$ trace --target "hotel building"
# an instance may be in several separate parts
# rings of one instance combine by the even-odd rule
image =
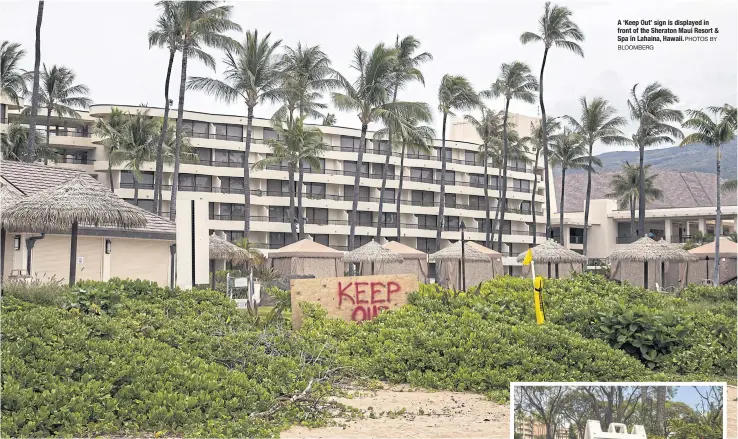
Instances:
[[[412,150],[406,151],[400,214],[402,243],[428,253],[436,252],[435,238],[438,227],[443,224],[441,248],[460,239],[460,223],[465,223],[465,239],[484,243],[484,185],[488,184],[493,217],[500,195],[501,169],[489,167],[489,180],[485,183],[483,163],[477,157],[480,139],[470,125],[459,118],[449,122],[446,149],[447,164],[445,201],[440,199],[441,161],[441,139],[434,141],[435,151],[427,155]],[[356,236],[357,246],[373,240],[378,222],[382,224],[382,238],[395,239],[396,194],[399,181],[400,152],[393,151],[390,160],[382,219],[378,215],[380,190],[387,142],[373,142],[373,132],[369,132],[361,170],[356,165],[360,141],[360,129],[332,126],[314,126],[321,129],[328,148],[321,159],[321,170],[305,169],[304,185],[296,190],[304,192],[305,232],[318,242],[340,250],[347,250],[354,177],[359,171],[361,178]],[[185,110],[184,123],[198,157],[198,163],[180,165],[177,206],[191,200],[207,201],[207,230],[222,231],[229,240],[243,239],[243,177],[245,116],[213,114]],[[152,117],[163,117],[163,108],[98,104],[76,119],[51,117],[49,143],[60,151],[62,159],[52,165],[85,171],[113,190],[121,197],[133,203],[135,180],[125,164],[114,166],[109,176],[106,152],[93,132],[94,120],[108,117],[114,107],[130,113],[147,110]],[[517,273],[515,257],[533,243],[532,220],[536,212],[538,241],[544,236],[544,197],[543,168],[533,169],[533,164],[510,160],[508,167],[507,209],[503,229],[503,262],[511,273]],[[289,221],[289,185],[286,166],[273,166],[250,174],[251,200],[251,231],[248,239],[266,252],[293,242]],[[253,137],[248,163],[253,164],[270,155],[271,149],[267,141],[278,137],[267,119],[254,119]],[[143,180],[139,183],[138,206],[153,212],[154,162],[142,165]],[[174,167],[164,165],[163,210],[169,211]],[[532,118],[511,113],[511,118],[521,135],[529,135]],[[20,111],[4,102],[1,115],[3,123],[20,121]],[[438,217],[439,204],[444,201],[445,217],[443,223]],[[40,117],[38,129],[45,130],[45,117]],[[539,180],[536,194],[531,194],[535,178]]]

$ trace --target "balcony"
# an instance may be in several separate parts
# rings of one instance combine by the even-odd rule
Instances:
[[[639,238],[632,236],[617,236],[616,239],[616,244],[629,244],[634,242]]]
[[[56,163],[63,164],[71,164],[86,165],[90,165],[94,164],[94,160],[92,160],[87,158],[83,158],[65,157],[63,156],[56,161]]]
[[[696,238],[694,235],[672,235],[671,238],[671,243],[686,243],[688,240]]]
[[[138,183],[137,185],[139,190],[153,190],[154,188],[154,184],[152,183]],[[136,188],[136,184],[134,183],[122,182],[118,185],[120,189],[134,189]]]
[[[88,132],[64,131],[59,131],[57,132],[53,131],[49,131],[50,137],[58,136],[56,137],[83,137],[90,138],[92,133]]]

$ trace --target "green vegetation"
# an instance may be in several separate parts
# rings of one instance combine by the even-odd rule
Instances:
[[[186,436],[270,436],[295,423],[324,426],[336,412],[346,408],[330,403],[326,397],[340,393],[343,383],[366,377],[430,388],[480,392],[500,401],[507,399],[510,381],[635,381],[724,379],[735,376],[736,337],[735,298],[726,288],[691,287],[679,298],[608,282],[600,277],[587,275],[568,280],[548,282],[546,296],[547,324],[536,326],[530,299],[530,280],[506,277],[484,283],[478,291],[454,293],[427,284],[411,296],[409,305],[360,325],[326,318],[322,309],[307,305],[302,329],[289,331],[289,293],[271,290],[277,306],[255,315],[241,311],[219,291],[164,289],[145,281],[80,282],[73,290],[56,287],[55,293],[64,300],[48,300],[49,294],[28,292],[50,287],[8,288],[2,303],[3,321],[2,434],[9,436],[68,436],[153,433]],[[665,315],[673,315],[685,335],[672,342],[654,365],[643,364],[641,357],[616,348],[597,322],[618,310],[619,301],[638,311],[638,319],[654,331],[675,330]]]

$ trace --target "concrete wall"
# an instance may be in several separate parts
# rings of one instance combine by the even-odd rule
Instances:
[[[189,289],[196,285],[205,285],[209,283],[209,233],[208,225],[209,219],[208,202],[196,196],[196,193],[181,192],[182,197],[178,197],[176,223],[176,249],[177,253],[176,262],[176,285],[184,289]]]

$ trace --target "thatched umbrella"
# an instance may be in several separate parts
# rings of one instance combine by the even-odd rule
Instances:
[[[371,275],[375,274],[375,262],[383,263],[388,262],[403,262],[404,260],[402,256],[388,248],[387,249],[373,240],[366,244],[346,253],[342,259],[343,262],[352,263],[358,263],[371,262]]]
[[[4,275],[5,245],[6,232],[3,214],[5,210],[18,201],[22,199],[22,196],[12,191],[5,185],[0,185],[0,286],[1,288]]]
[[[663,238],[656,243],[674,252],[675,256],[682,259],[676,262],[686,262],[686,269],[685,276],[689,277],[688,276],[689,266],[689,262],[698,260],[699,258],[695,255],[683,249],[682,244],[672,243],[667,243]],[[661,262],[661,282],[662,286],[665,286],[665,262],[663,259]],[[685,286],[687,283],[688,278],[685,278]]]
[[[3,212],[3,223],[9,229],[32,232],[65,232],[71,227],[70,279],[68,284],[74,285],[76,278],[77,241],[79,225],[100,227],[135,228],[144,227],[147,222],[144,211],[124,201],[87,175],[81,174],[58,187],[47,189],[21,199]]]
[[[459,287],[460,289],[465,282],[463,278],[463,271],[462,262],[473,261],[491,261],[490,257],[480,251],[469,245],[469,242],[464,243],[463,252],[463,261],[462,260],[462,248],[461,241],[457,241],[456,243],[428,256],[429,258],[429,262],[434,263],[448,260],[455,261],[459,261],[459,269],[462,274],[459,278]]]
[[[230,261],[233,263],[243,263],[251,260],[252,256],[250,252],[229,242],[213,233],[209,237],[209,253],[211,276],[211,289],[215,290],[215,281],[216,277],[215,272],[215,267],[214,260],[220,260]]]
[[[609,258],[612,261],[619,261],[644,262],[644,288],[648,288],[648,262],[683,262],[693,260],[687,253],[675,248],[667,243],[660,244],[647,236],[644,236],[634,242],[612,252]]]
[[[551,264],[555,264],[556,276],[558,279],[558,268],[560,263],[581,264],[588,262],[586,257],[562,246],[553,239],[548,239],[541,244],[531,249],[533,262],[548,264],[548,276],[551,277]],[[527,251],[519,254],[516,261],[523,262]]]

